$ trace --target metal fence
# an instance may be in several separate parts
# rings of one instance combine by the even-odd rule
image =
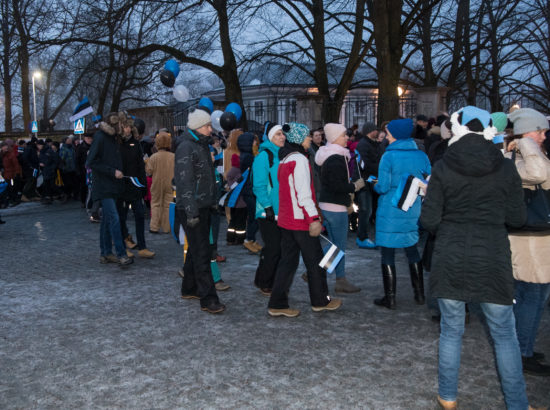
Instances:
[[[378,109],[381,104],[377,96],[369,96],[365,97],[356,97],[346,99],[342,108],[344,119],[344,123],[349,126],[353,124],[363,124],[366,122],[370,122],[377,123],[377,119]],[[399,115],[406,118],[413,118],[417,113],[417,101],[415,97],[409,96],[399,97]]]

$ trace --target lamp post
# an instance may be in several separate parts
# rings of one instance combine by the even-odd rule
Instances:
[[[41,74],[39,71],[35,71],[32,76],[32,80],[33,100],[34,121],[36,125],[38,131],[38,126],[36,112],[36,102],[35,83],[35,78],[39,79],[41,78]],[[35,132],[35,137],[37,137],[37,132]]]

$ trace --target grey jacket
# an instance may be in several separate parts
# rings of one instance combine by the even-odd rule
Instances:
[[[209,137],[203,135],[191,130],[187,130],[176,142],[175,163],[174,177],[176,188],[176,208],[183,210],[189,219],[199,216],[199,209],[215,206],[217,201],[215,171],[214,166],[208,145]]]

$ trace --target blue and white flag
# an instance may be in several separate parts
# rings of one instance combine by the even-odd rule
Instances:
[[[146,186],[141,183],[140,182],[137,177],[127,176],[125,176],[125,178],[129,178],[132,183],[137,187],[141,188],[145,188]]]
[[[319,266],[327,271],[327,274],[331,274],[335,269],[345,255],[345,252],[340,249],[333,243],[327,238],[322,234],[321,237],[328,241],[331,245],[320,262]]]
[[[70,117],[70,121],[73,122],[78,119],[83,117],[88,114],[92,113],[94,110],[89,101],[87,97],[84,97],[84,99],[80,101],[73,111],[73,115]]]

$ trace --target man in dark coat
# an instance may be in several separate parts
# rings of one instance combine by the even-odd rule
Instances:
[[[431,294],[438,298],[441,315],[441,331],[439,347],[439,401],[445,409],[456,404],[462,335],[464,331],[465,302],[475,302],[480,303],[494,341],[498,368],[507,408],[528,408],[522,369],[521,355],[515,329],[513,309],[514,281],[512,271],[510,246],[506,226],[521,227],[526,217],[521,180],[512,162],[504,158],[496,146],[490,141],[496,133],[489,113],[475,107],[465,107],[451,116],[453,136],[445,156],[434,167],[421,213],[420,222],[425,229],[436,236],[430,279]]]
[[[52,203],[55,189],[55,181],[56,171],[58,164],[58,157],[57,155],[44,140],[37,140],[37,148],[39,152],[39,161],[40,171],[43,177],[42,196],[42,204],[48,205]]]
[[[188,121],[188,129],[176,143],[174,178],[176,186],[176,207],[179,219],[182,222],[188,243],[188,248],[184,266],[184,274],[181,290],[181,296],[185,299],[200,299],[201,309],[210,313],[219,313],[225,311],[225,306],[219,300],[213,280],[210,261],[211,254],[209,241],[211,220],[211,213],[217,211],[217,194],[215,172],[213,161],[209,148],[210,135],[212,131],[210,113],[198,108],[189,114]]]
[[[90,148],[93,141],[93,133],[86,133],[83,139],[76,149],[76,169],[78,176],[79,180],[79,184],[80,200],[84,208],[88,192],[87,176],[86,163],[88,152]]]
[[[155,253],[147,249],[145,239],[145,206],[143,198],[147,192],[147,182],[142,148],[138,138],[140,137],[136,128],[135,136],[131,131],[122,135],[122,142],[120,148],[124,175],[131,177],[136,177],[139,184],[144,187],[139,187],[129,178],[124,178],[124,186],[122,194],[117,201],[117,210],[120,218],[121,232],[127,247],[132,249],[137,248],[139,257],[150,259],[154,257]],[[126,224],[128,211],[131,206],[134,215],[137,244],[133,241]],[[131,252],[127,251],[128,256],[134,256]]]
[[[126,249],[123,241],[118,213],[116,206],[116,201],[123,193],[123,166],[120,148],[120,141],[124,133],[132,132],[133,120],[123,112],[109,114],[104,122],[99,123],[99,130],[95,133],[93,142],[88,153],[86,164],[92,171],[92,199],[101,201],[103,212],[100,231],[100,244],[101,252],[100,263],[119,263],[122,267],[130,264],[134,261],[126,255]],[[112,241],[115,245],[116,256],[112,254]]]
[[[356,152],[358,154],[357,165],[358,175],[355,177],[360,177],[366,180],[371,176],[377,177],[380,160],[383,153],[380,142],[377,141],[378,131],[375,125],[371,122],[367,122],[363,127],[362,132],[363,136],[357,145]],[[375,202],[374,200],[375,194],[371,184],[366,184],[366,186],[355,194],[359,208],[359,221],[358,225],[356,243],[359,248],[372,249],[376,247],[375,242],[368,238],[368,228]]]

